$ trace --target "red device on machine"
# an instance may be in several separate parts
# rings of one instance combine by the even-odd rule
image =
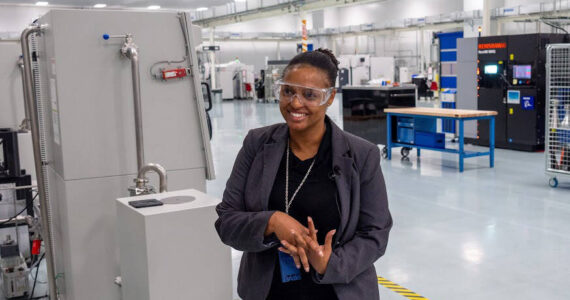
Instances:
[[[186,69],[184,68],[176,68],[178,69],[161,70],[162,75],[162,79],[165,80],[173,79],[178,78],[183,78],[187,76],[188,74]]]

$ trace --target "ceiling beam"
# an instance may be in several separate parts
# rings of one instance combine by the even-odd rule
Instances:
[[[333,7],[338,7],[352,5],[356,5],[377,2],[383,2],[387,0],[315,0],[311,1],[303,0],[297,0],[278,4],[225,15],[195,20],[193,23],[205,28],[225,25],[272,17],[281,15],[298,13],[304,11],[310,11]]]

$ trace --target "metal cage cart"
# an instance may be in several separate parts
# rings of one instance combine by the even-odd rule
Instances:
[[[552,44],[547,47],[546,82],[547,93],[546,120],[546,147],[545,156],[546,174],[550,177],[549,184],[552,188],[558,186],[558,180],[563,178],[570,180],[570,44]]]

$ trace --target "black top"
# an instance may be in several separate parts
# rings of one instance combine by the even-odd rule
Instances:
[[[307,217],[311,216],[318,231],[317,236],[319,244],[323,245],[326,234],[331,230],[338,228],[340,221],[340,209],[337,202],[337,189],[334,181],[331,177],[332,171],[332,153],[331,126],[327,119],[326,124],[326,131],[316,156],[312,158],[302,161],[290,151],[289,182],[289,197],[291,197],[301,182],[313,160],[317,159],[305,183],[299,191],[290,207],[290,215],[302,224],[307,227]],[[277,249],[275,249],[275,269],[272,284],[268,298],[272,300],[281,299],[308,299],[315,300],[324,299],[329,300],[337,298],[331,285],[317,284],[313,282],[311,273],[315,272],[312,268],[310,273],[306,273],[301,266],[301,280],[284,283],[282,284]],[[269,210],[285,211],[286,151],[283,155],[269,199]]]

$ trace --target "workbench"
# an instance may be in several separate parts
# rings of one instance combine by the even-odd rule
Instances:
[[[391,148],[396,147],[403,147],[406,149],[417,148],[417,155],[419,158],[421,149],[433,150],[442,152],[459,154],[459,171],[463,173],[464,167],[464,158],[483,156],[489,156],[489,163],[491,168],[494,168],[495,128],[495,117],[498,113],[493,111],[430,108],[415,107],[413,108],[388,108],[383,111],[387,114],[387,144],[386,148],[387,154],[387,159],[391,160]],[[416,131],[423,132],[421,127],[417,124],[427,123],[419,121],[434,121],[438,119],[459,121],[459,141],[459,149],[455,149],[442,147],[419,145],[415,143],[413,138],[409,139],[408,142],[398,142],[398,136],[394,140],[394,135],[398,135],[398,130],[392,127],[400,122],[392,122],[392,118],[403,119],[402,124],[411,124],[410,127],[415,133]],[[472,120],[489,120],[489,151],[482,152],[466,151],[464,148],[464,122]],[[403,123],[408,122],[412,119],[411,123]]]

